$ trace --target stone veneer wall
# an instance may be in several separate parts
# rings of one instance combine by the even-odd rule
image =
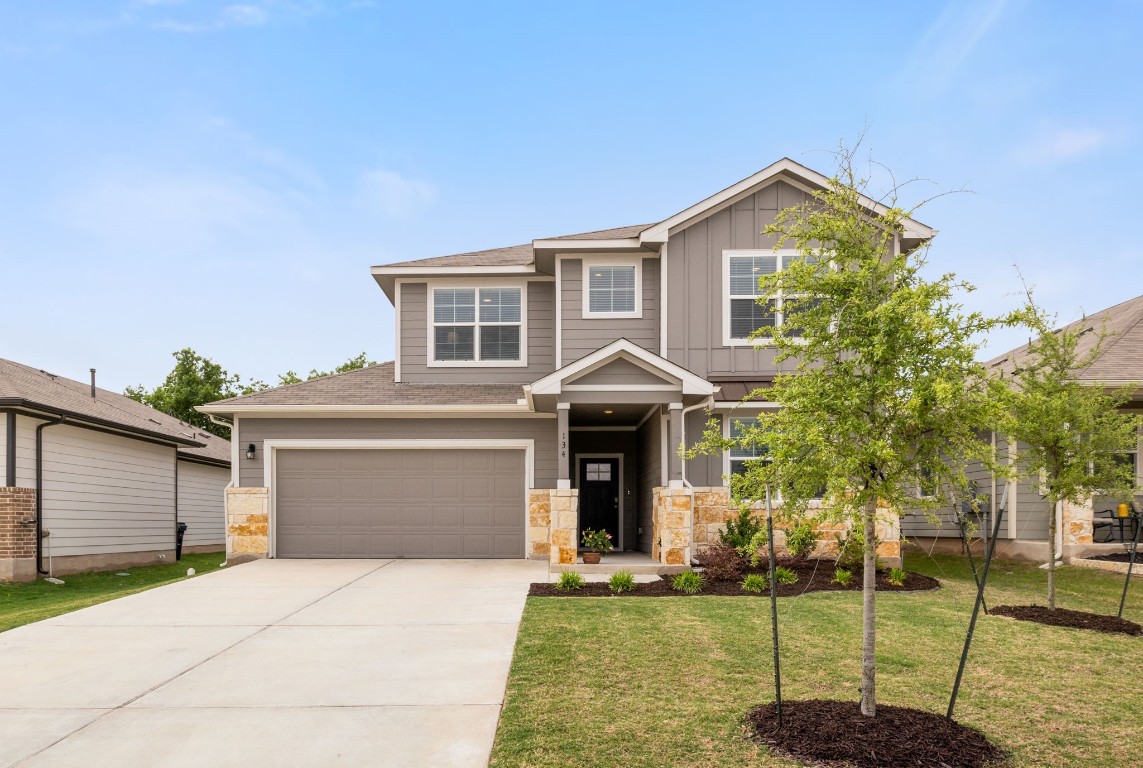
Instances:
[[[0,581],[33,581],[37,577],[35,563],[35,525],[23,523],[35,519],[36,492],[33,488],[10,487],[0,487]]]
[[[655,487],[653,491],[652,513],[653,517],[652,558],[663,564],[689,566],[691,562],[694,518],[694,490],[686,488]]]
[[[1065,553],[1071,547],[1091,545],[1093,541],[1093,526],[1094,514],[1092,500],[1088,499],[1085,503],[1076,505],[1065,501],[1062,506],[1062,515],[1063,541]]]
[[[269,489],[264,487],[248,487],[234,488],[226,488],[226,553],[228,558],[241,557],[245,559],[267,557],[269,550]]]
[[[695,487],[694,491],[694,518],[693,539],[695,549],[699,551],[719,541],[719,533],[725,529],[726,522],[738,514],[739,508],[731,503],[728,489],[724,487]],[[877,553],[889,566],[898,566],[901,562],[901,538],[899,517],[885,508],[880,515],[877,527],[878,544]],[[820,557],[835,556],[838,552],[837,536],[846,530],[846,524],[822,521],[815,526],[819,536],[818,544],[811,556]],[[776,525],[774,539],[775,549],[785,555],[786,531]],[[755,502],[750,508],[758,513],[764,513],[765,505],[761,502]]]
[[[558,564],[573,564],[577,562],[578,542],[578,489],[548,489],[550,500],[550,532],[549,563],[553,565]]]

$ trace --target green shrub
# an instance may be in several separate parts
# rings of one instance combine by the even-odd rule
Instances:
[[[853,572],[844,568],[839,567],[835,569],[835,573],[832,582],[839,585],[847,587],[853,582]]]
[[[558,580],[554,585],[555,589],[562,591],[569,591],[582,589],[585,584],[583,577],[578,572],[566,571],[561,573]]]
[[[799,579],[797,573],[790,569],[782,566],[775,567],[774,576],[776,584],[792,585],[797,583]]]
[[[844,538],[839,534],[835,534],[839,547],[839,554],[837,560],[837,566],[858,572],[864,571],[864,539],[863,532],[858,528],[850,529]],[[882,564],[878,557],[876,568],[880,568]]]
[[[740,556],[749,561],[750,566],[756,568],[760,565],[762,558],[760,551],[767,547],[769,543],[769,537],[766,529],[762,528],[753,535],[748,545],[736,549]]]
[[[761,574],[748,574],[743,580],[741,584],[743,590],[748,592],[761,593],[767,588],[768,584],[767,577]]]
[[[721,541],[737,549],[748,547],[756,534],[764,529],[762,519],[753,515],[749,508],[744,507],[739,511],[738,515],[727,522],[724,530],[719,533]]]
[[[889,584],[900,587],[904,585],[908,574],[903,568],[892,568],[888,577]]]
[[[705,581],[702,575],[693,571],[685,571],[676,575],[672,583],[672,589],[691,595],[699,593],[705,585]]]
[[[818,540],[816,531],[812,522],[804,521],[799,523],[787,532],[786,545],[790,555],[798,559],[805,559],[814,551]]]
[[[700,554],[699,559],[703,567],[703,574],[708,578],[714,581],[737,581],[741,578],[745,563],[742,556],[737,549],[724,542],[720,542],[709,547]]]
[[[609,580],[609,586],[612,591],[618,593],[628,592],[634,590],[636,585],[635,579],[632,573],[628,571],[622,570],[613,574]]]

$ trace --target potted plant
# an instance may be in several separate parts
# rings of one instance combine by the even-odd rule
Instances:
[[[600,562],[601,555],[610,551],[614,548],[611,542],[612,536],[603,529],[597,531],[590,529],[585,529],[582,534],[581,543],[588,550],[583,555],[583,563],[588,564],[595,564]]]

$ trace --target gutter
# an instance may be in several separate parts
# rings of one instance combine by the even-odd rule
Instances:
[[[687,414],[700,408],[712,408],[715,402],[714,395],[712,394],[702,401],[696,404],[681,410],[681,439],[682,445],[685,449],[686,443],[686,418]],[[686,474],[686,460],[685,456],[681,458],[681,477],[684,487],[693,489],[693,485],[688,481]]]
[[[53,414],[71,421],[92,424],[118,434],[125,434],[129,436],[140,436],[167,444],[173,443],[196,447],[206,447],[203,443],[176,435],[135,427],[131,425],[52,406],[45,405],[21,398],[1,398],[0,405],[8,409],[14,408],[28,412],[27,414],[39,419],[54,418],[43,414]]]
[[[67,420],[61,415],[54,420],[43,422],[37,425],[35,441],[35,483],[36,499],[35,504],[36,566],[38,575],[50,575],[43,567],[43,540],[44,536],[43,527],[43,430],[48,427],[63,424]]]

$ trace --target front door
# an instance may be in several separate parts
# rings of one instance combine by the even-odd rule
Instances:
[[[612,543],[617,549],[619,544],[619,459],[583,457],[579,461],[579,514],[580,536],[584,529],[605,530],[612,536]]]

